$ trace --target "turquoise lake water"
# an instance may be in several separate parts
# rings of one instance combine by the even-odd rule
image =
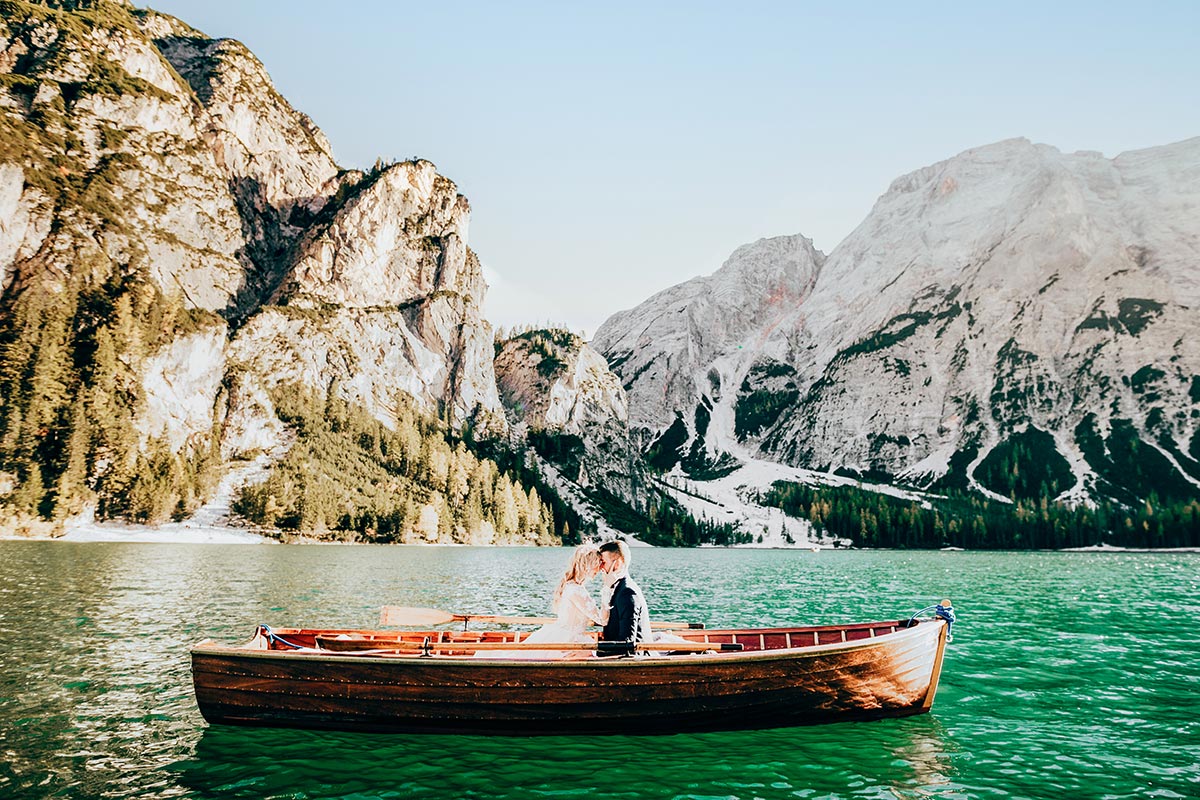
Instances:
[[[904,719],[762,731],[665,736],[509,738],[360,734],[207,726],[192,696],[188,647],[203,638],[243,642],[258,624],[373,628],[383,603],[430,606],[459,611],[540,614],[569,552],[563,549],[123,544],[0,541],[0,797],[425,798],[1100,798],[1200,796],[1200,555],[1174,554],[635,550],[633,569],[657,617],[703,621],[711,627],[895,619],[949,596],[960,614],[932,714]]]

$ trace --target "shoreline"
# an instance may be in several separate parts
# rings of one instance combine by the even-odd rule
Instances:
[[[286,540],[277,538],[245,528],[191,525],[184,522],[152,526],[129,523],[102,523],[90,522],[68,528],[63,535],[38,534],[26,535],[12,530],[0,529],[0,542],[12,541],[87,543],[198,544],[275,545],[316,545],[452,547],[535,547],[540,545],[473,545],[465,543],[436,543],[432,542],[386,543],[336,541],[289,534]],[[1200,554],[1200,547],[1146,548],[1130,548],[1101,544],[1082,547],[1053,550],[971,550],[960,548],[924,549],[829,547],[814,548],[810,545],[790,547],[774,547],[759,545],[706,546],[677,549],[782,551],[819,553],[824,551],[841,552],[863,551],[971,553],[1006,552],[1099,554],[1134,553],[1181,554]]]

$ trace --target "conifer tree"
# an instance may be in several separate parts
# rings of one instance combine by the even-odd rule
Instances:
[[[55,491],[55,505],[52,513],[56,519],[62,519],[80,511],[83,503],[90,493],[86,484],[88,458],[91,439],[83,395],[77,397],[73,405],[69,436],[66,447],[65,466],[59,477]]]

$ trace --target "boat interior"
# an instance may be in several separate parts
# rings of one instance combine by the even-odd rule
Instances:
[[[461,656],[521,643],[531,631],[513,630],[367,630],[272,628],[263,625],[245,648],[255,650],[318,650],[350,654],[409,653],[434,652],[441,655]],[[712,645],[715,649],[745,652],[796,649],[871,639],[889,635],[921,622],[917,620],[895,620],[846,625],[732,629],[685,629],[670,631],[669,641],[696,650],[698,645]],[[544,649],[553,649],[555,645],[546,645]]]

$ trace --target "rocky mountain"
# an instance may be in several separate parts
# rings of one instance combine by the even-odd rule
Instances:
[[[0,3],[0,427],[1,504],[9,514],[59,519],[96,506],[102,514],[126,513],[148,474],[158,471],[186,509],[204,493],[219,462],[279,447],[285,429],[271,399],[280,387],[303,387],[362,407],[387,425],[416,408],[456,428],[503,431],[505,424],[493,370],[492,331],[480,313],[485,287],[478,258],[467,245],[469,203],[429,161],[378,164],[367,172],[340,168],[321,130],[277,93],[263,65],[240,42],[211,38],[169,16],[113,0],[35,2]]]
[[[485,287],[477,256],[465,245],[469,212],[465,197],[427,161],[391,165],[375,176],[363,176],[324,224],[317,224],[297,242],[294,260],[266,304],[250,316],[230,345],[230,361],[272,385],[291,381],[324,388],[336,380],[346,398],[363,403],[377,418],[388,419],[398,391],[414,397],[458,426],[471,419],[490,425],[504,425],[493,372],[491,327],[480,314]]]
[[[629,424],[627,393],[602,356],[573,333],[555,329],[530,329],[497,341],[495,365],[501,396],[509,419],[511,440],[537,472],[550,484],[575,519],[573,530],[606,536],[633,534],[637,543],[672,546],[767,543],[737,521],[704,519],[656,474],[644,456]]]
[[[690,473],[721,471],[736,467],[728,445],[704,447],[707,439],[718,443],[727,419],[710,426],[713,414],[722,415],[747,374],[760,354],[778,347],[769,338],[808,296],[825,257],[810,240],[798,235],[765,239],[739,248],[714,275],[694,279],[658,293],[634,309],[615,314],[600,327],[592,342],[622,379],[630,398],[630,426],[640,433],[653,465],[667,470],[682,457]]]
[[[1107,158],[1095,153],[1068,153],[1020,139],[973,149],[895,180],[860,226],[824,259],[796,236],[742,247],[715,275],[676,286],[605,322],[593,342],[621,377],[630,396],[630,417],[665,453],[664,468],[682,460],[684,472],[701,473],[725,453],[924,487],[968,488],[998,497],[1110,498],[1123,502],[1200,496],[1200,175],[1200,138]],[[763,252],[755,279],[735,279],[747,253]],[[716,303],[755,311],[744,321],[712,309]],[[708,465],[687,459],[705,452]]]
[[[561,330],[531,330],[508,338],[497,345],[495,367],[500,394],[516,435],[527,437],[541,457],[568,480],[584,489],[601,485],[631,503],[638,503],[638,487],[645,483],[644,467],[630,436],[627,395],[603,357],[574,334]]]
[[[576,435],[598,428],[625,429],[628,419],[628,401],[624,390],[604,359],[578,336],[565,330],[548,329],[523,332],[497,344],[495,358],[497,380],[503,401],[514,422]]]

